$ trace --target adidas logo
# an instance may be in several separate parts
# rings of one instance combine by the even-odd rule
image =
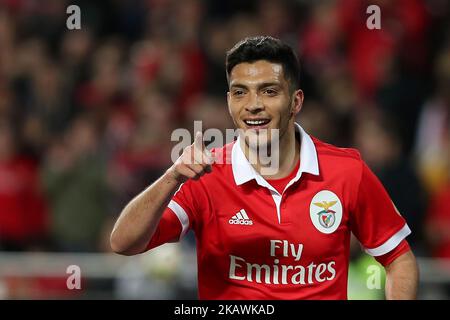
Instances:
[[[253,225],[253,221],[249,218],[245,210],[243,209],[240,210],[240,211],[236,213],[233,217],[230,218],[229,223],[229,224],[248,225]]]

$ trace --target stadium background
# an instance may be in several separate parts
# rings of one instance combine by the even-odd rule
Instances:
[[[226,105],[225,51],[244,36],[264,34],[282,38],[297,50],[302,63],[301,83],[306,99],[298,120],[312,135],[339,146],[358,148],[366,161],[382,181],[413,231],[409,239],[421,266],[420,299],[448,299],[450,295],[450,73],[450,3],[445,0],[386,0],[284,1],[118,0],[112,1],[0,0],[0,299],[78,298],[85,299],[107,298],[166,299],[196,298],[196,267],[193,235],[189,234],[180,244],[168,244],[150,253],[133,257],[122,257],[112,254],[109,245],[109,232],[123,206],[170,165],[171,133],[175,128],[193,129],[193,120],[203,120],[203,128],[232,128]],[[383,299],[383,290],[371,290],[366,285],[376,265],[355,243],[352,254],[349,290],[350,298]],[[381,30],[368,30],[366,9],[372,3],[381,7]],[[68,30],[66,7],[76,3],[81,9],[81,30]],[[82,278],[80,290],[69,290],[66,285],[68,265],[80,266]]]

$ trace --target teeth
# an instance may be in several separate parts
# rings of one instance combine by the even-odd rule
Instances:
[[[259,125],[264,124],[268,122],[267,120],[246,120],[246,122],[245,120],[246,124],[253,125]]]

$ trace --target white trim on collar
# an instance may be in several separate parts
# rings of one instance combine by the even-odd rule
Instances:
[[[302,173],[305,172],[315,175],[319,175],[319,170],[317,152],[313,142],[311,138],[299,124],[295,123],[295,127],[296,131],[300,132],[301,137],[300,156],[300,166],[294,179],[288,184],[286,188],[296,181],[300,179]],[[265,179],[260,176],[247,160],[240,146],[240,138],[238,137],[232,148],[232,155],[231,159],[233,174],[236,184],[240,185],[253,179],[255,179],[260,185],[267,186]]]

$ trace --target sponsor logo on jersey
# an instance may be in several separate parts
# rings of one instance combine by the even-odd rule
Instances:
[[[253,225],[253,221],[249,218],[245,210],[243,209],[242,209],[229,219],[228,223],[233,225]]]
[[[236,281],[240,281],[260,283],[275,285],[313,285],[328,281],[334,280],[337,274],[336,267],[336,262],[332,260],[317,262],[307,261],[302,261],[302,254],[304,249],[304,245],[300,243],[291,243],[287,240],[277,239],[270,239],[270,248],[268,254],[272,259],[264,259],[265,263],[248,260],[247,258],[229,254],[229,279]]]
[[[316,229],[323,233],[328,234],[332,233],[338,228],[340,223],[342,219],[342,206],[341,202],[335,193],[328,190],[322,190],[315,195],[312,200],[310,206],[310,214],[311,220]]]

